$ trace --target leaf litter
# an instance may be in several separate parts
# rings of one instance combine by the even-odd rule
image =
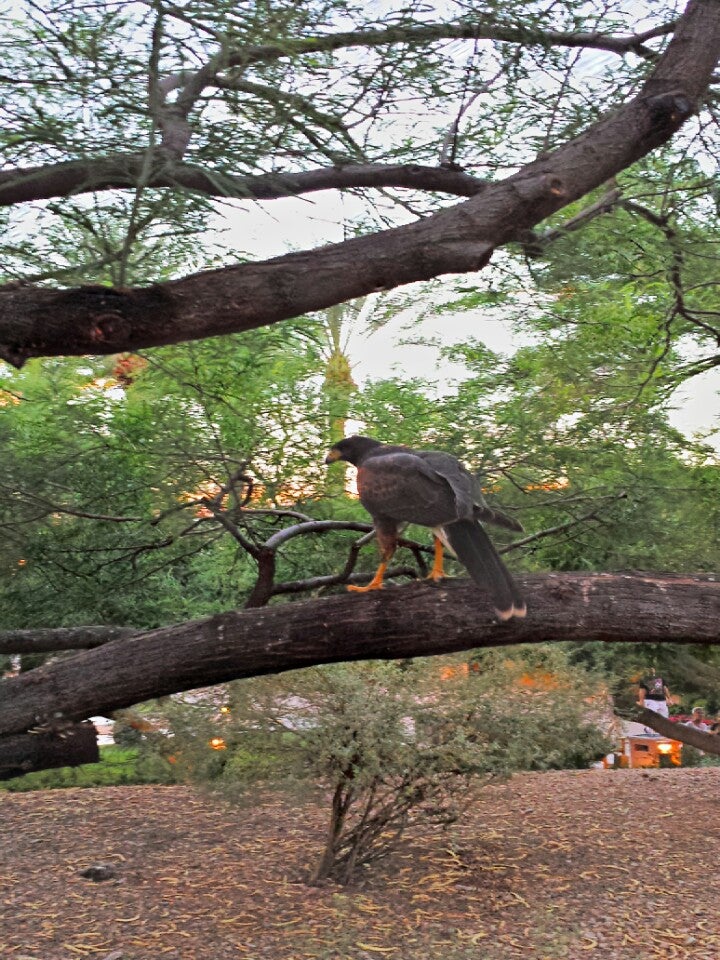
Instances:
[[[266,797],[255,808],[222,806],[187,787],[120,787],[0,794],[0,956],[5,960],[150,960],[242,960],[423,960],[435,956],[458,960],[481,955],[487,960],[719,960],[720,927],[714,895],[720,876],[720,768],[644,771],[572,771],[524,774],[478,792],[462,821],[447,829],[416,825],[395,853],[360,876],[354,887],[310,887],[304,882],[324,840],[324,810],[319,806]],[[113,879],[95,883],[80,874],[97,863],[114,865]]]

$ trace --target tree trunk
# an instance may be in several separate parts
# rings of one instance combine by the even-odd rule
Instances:
[[[313,885],[320,885],[329,878],[336,859],[337,842],[342,833],[347,813],[351,805],[353,797],[353,787],[344,780],[336,786],[332,800],[330,818],[327,831],[325,848],[309,882]]]

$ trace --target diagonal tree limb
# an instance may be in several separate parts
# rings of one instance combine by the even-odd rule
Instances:
[[[632,717],[639,722],[666,737],[677,740],[695,748],[714,755],[720,755],[720,736],[700,731],[681,723],[669,720],[652,711],[641,707]]]
[[[597,187],[669,139],[693,113],[710,80],[720,54],[720,5],[714,0],[691,0],[666,50],[639,94],[619,109],[601,119],[576,138],[462,204],[441,211],[418,222],[310,251],[203,273],[164,284],[127,291],[86,288],[61,292],[20,286],[0,291],[0,357],[20,367],[28,357],[50,355],[107,354],[254,328],[381,290],[450,273],[477,271],[487,264],[496,247],[522,238],[535,224]]]

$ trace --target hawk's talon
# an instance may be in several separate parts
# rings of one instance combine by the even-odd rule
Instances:
[[[379,590],[383,589],[383,584],[371,582],[365,586],[348,585],[346,588],[348,592],[356,592],[363,593],[375,590]]]
[[[437,583],[442,580],[450,578],[441,570],[438,572],[433,570],[426,575],[425,579]]]
[[[347,590],[353,592],[360,592],[362,593],[382,589],[384,577],[387,567],[387,561],[382,561],[371,581],[365,586],[348,585]]]

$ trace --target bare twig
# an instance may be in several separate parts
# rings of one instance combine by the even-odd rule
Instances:
[[[584,523],[591,521],[595,521],[602,522],[602,518],[596,509],[579,517],[569,520],[562,524],[547,528],[537,532],[503,547],[498,550],[499,553],[506,553],[539,541],[571,530]],[[623,492],[617,495],[614,499],[618,500],[626,498],[627,494]]]

